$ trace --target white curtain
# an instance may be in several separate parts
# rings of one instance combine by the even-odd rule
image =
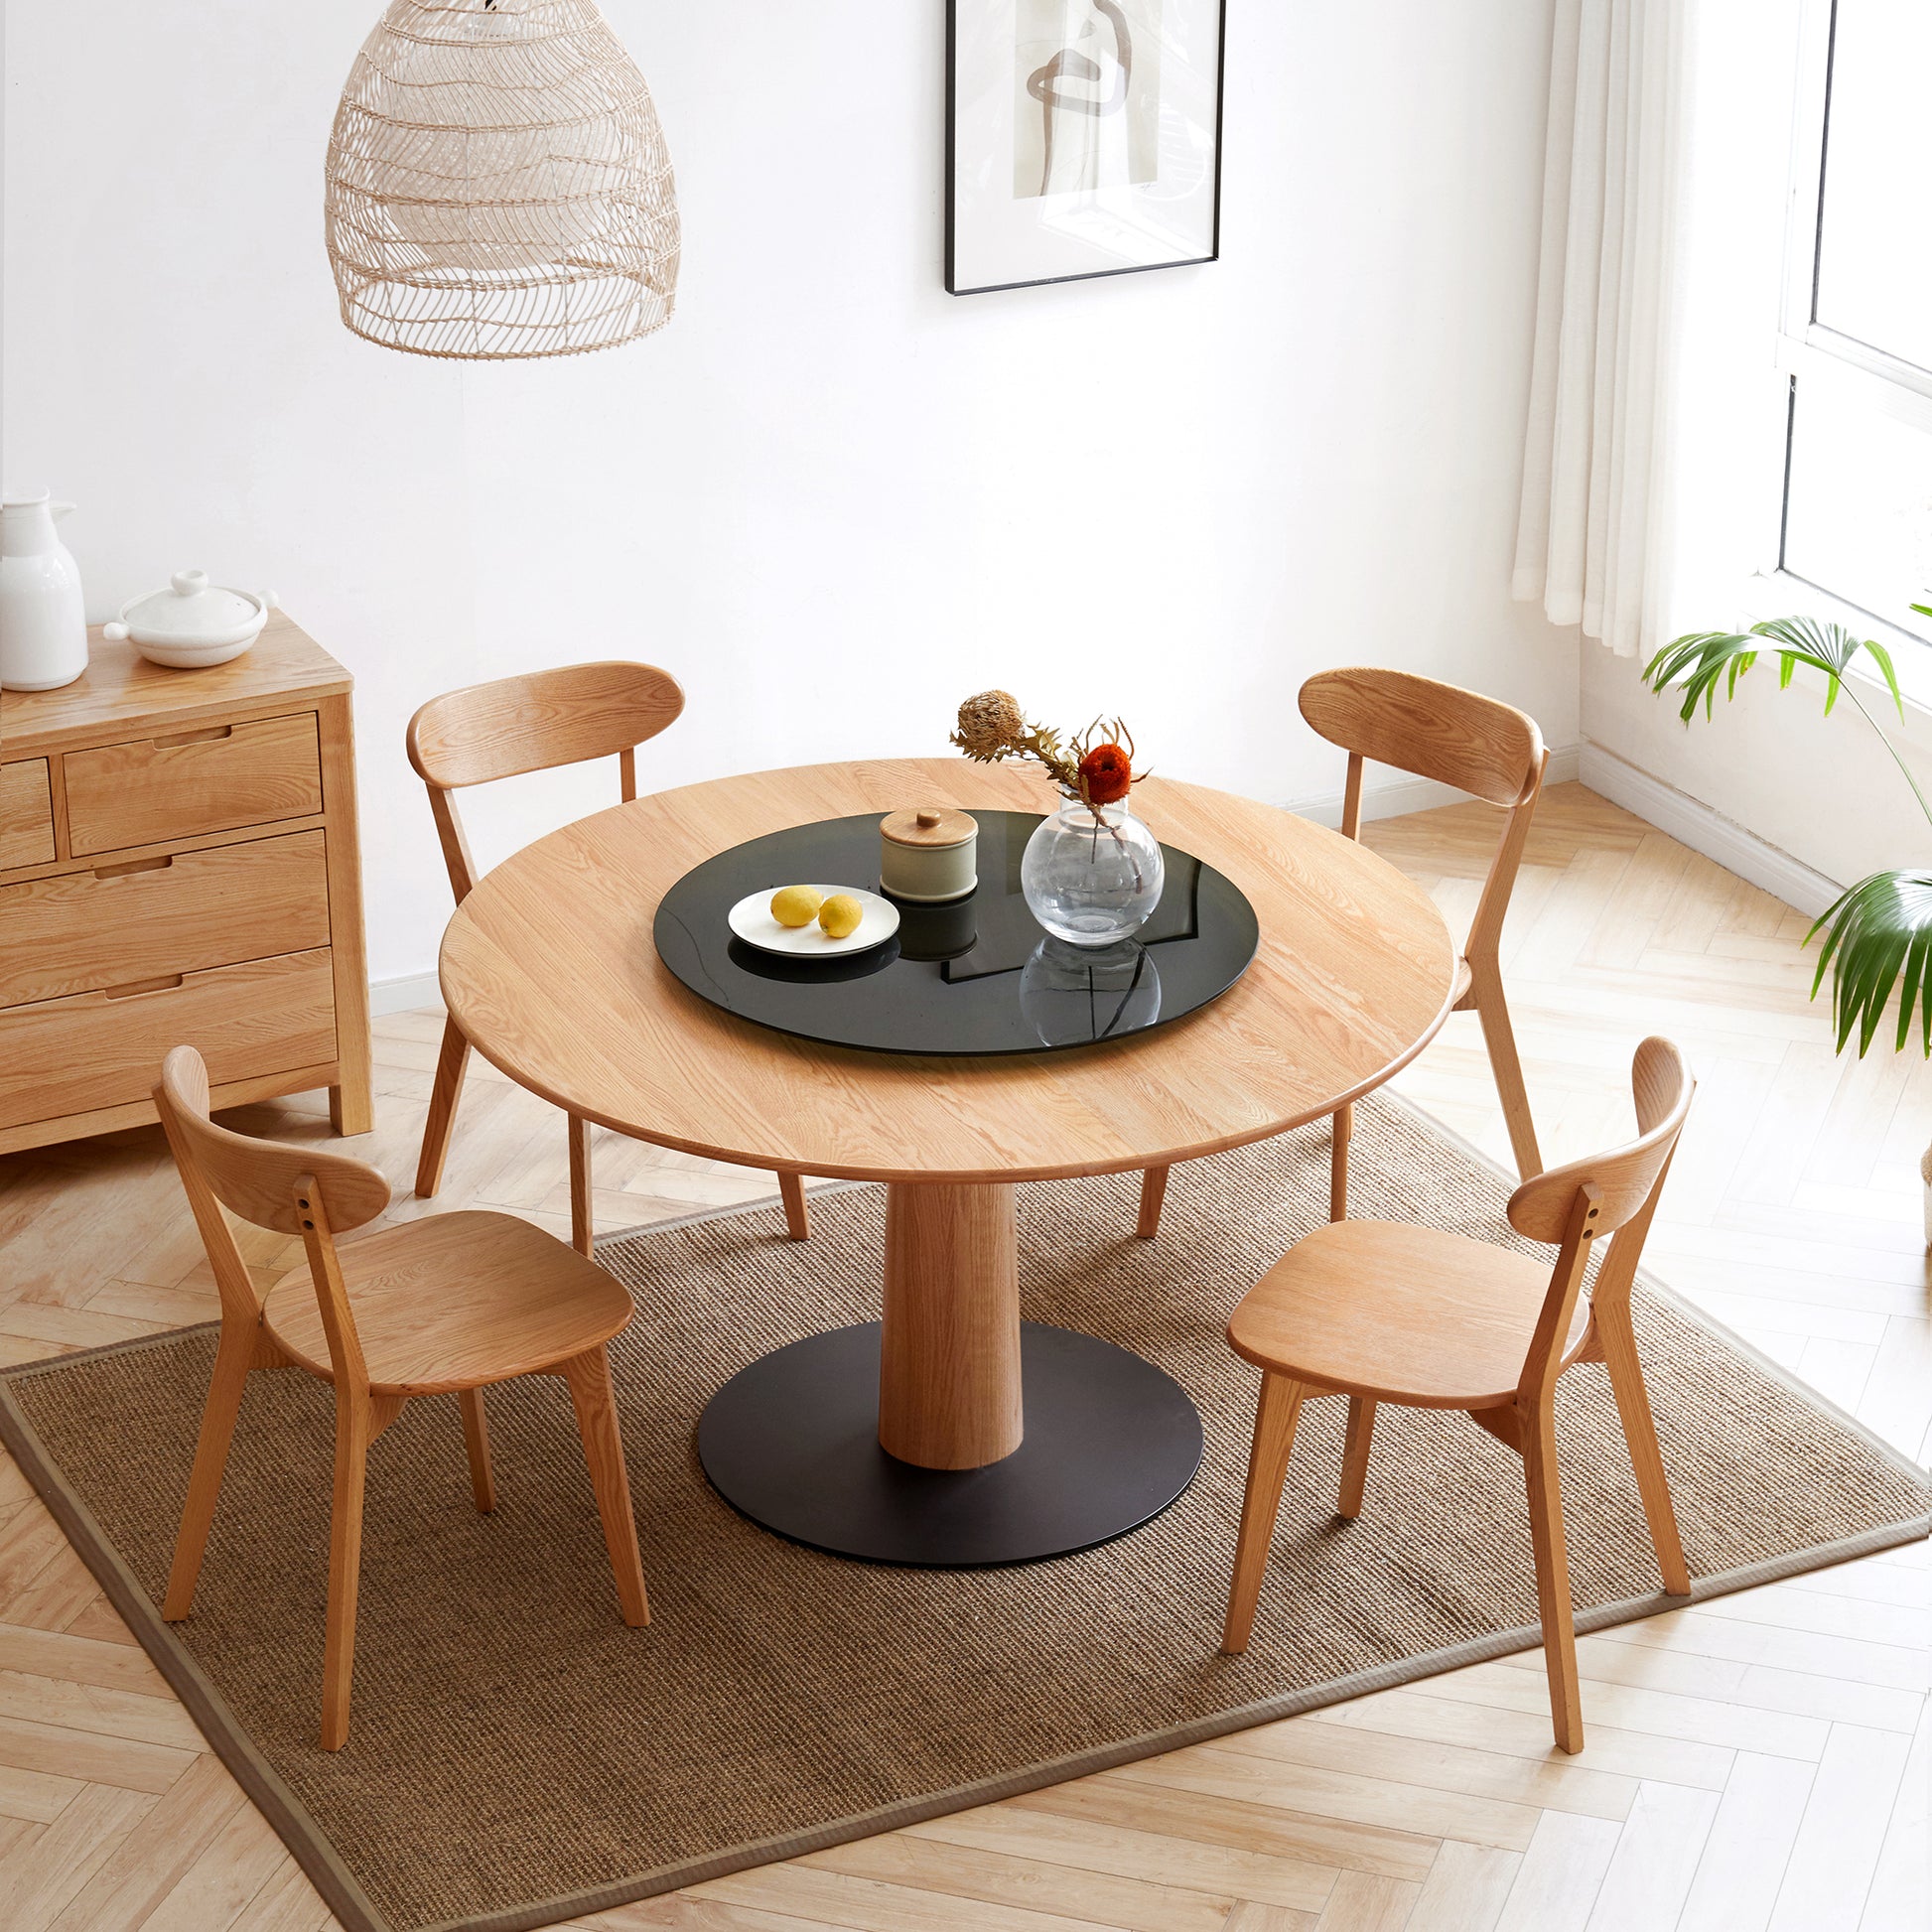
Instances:
[[[1668,366],[1685,189],[1681,134],[1686,0],[1557,0],[1547,138],[1542,243],[1532,383],[1513,586],[1516,599],[1541,602],[1552,622],[1581,628],[1624,655],[1659,644],[1669,559]]]

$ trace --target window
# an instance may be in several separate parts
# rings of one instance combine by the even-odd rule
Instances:
[[[1780,365],[1788,377],[1785,485],[1778,562],[1781,570],[1892,626],[1932,641],[1932,619],[1911,612],[1913,603],[1932,603],[1932,145],[1926,140],[1926,76],[1932,72],[1932,0],[1818,0],[1799,138]]]

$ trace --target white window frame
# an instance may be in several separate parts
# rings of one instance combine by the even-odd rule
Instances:
[[[1752,581],[1748,602],[1754,619],[1799,613],[1839,621],[1888,645],[1908,696],[1932,710],[1932,646],[1925,638],[1783,568],[1787,506],[1793,379],[1803,382],[1809,394],[1835,391],[1851,403],[1894,417],[1932,436],[1932,373],[1818,322],[1816,309],[1823,190],[1828,161],[1831,65],[1837,0],[1804,0],[1791,154],[1782,301],[1774,353],[1787,417],[1784,439],[1785,474],[1774,496],[1775,515],[1767,531],[1763,566]]]

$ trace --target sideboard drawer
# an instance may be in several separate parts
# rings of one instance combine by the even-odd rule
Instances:
[[[0,764],[0,870],[52,862],[56,855],[48,760],[41,759]]]
[[[0,888],[0,1009],[329,945],[330,927],[324,832],[311,831],[96,868]]]
[[[308,712],[69,753],[63,760],[70,849],[75,857],[321,812],[323,805],[316,715]]]
[[[124,1105],[149,1097],[165,1053],[177,1043],[192,1043],[203,1053],[212,1085],[333,1063],[337,1056],[330,950],[321,949],[184,975],[174,983],[144,991],[94,992],[0,1012],[0,1129]]]

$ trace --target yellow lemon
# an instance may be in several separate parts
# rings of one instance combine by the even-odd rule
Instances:
[[[810,886],[792,886],[776,891],[769,903],[770,915],[781,925],[792,928],[801,928],[811,923],[821,910],[821,895]]]
[[[835,894],[824,900],[818,911],[818,922],[829,938],[840,939],[849,936],[858,929],[863,917],[863,907],[858,899],[847,894]]]

